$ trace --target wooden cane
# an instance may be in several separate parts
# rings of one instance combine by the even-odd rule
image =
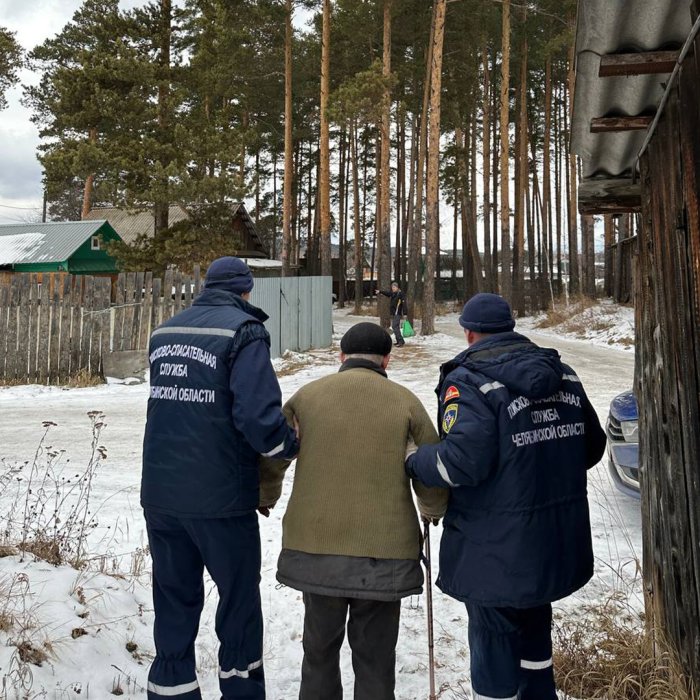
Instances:
[[[432,587],[431,562],[430,535],[429,529],[430,523],[426,520],[424,523],[424,536],[425,550],[424,563],[426,571],[426,590],[428,633],[429,667],[429,673],[430,691],[429,700],[436,700],[435,687],[434,656],[433,610]]]

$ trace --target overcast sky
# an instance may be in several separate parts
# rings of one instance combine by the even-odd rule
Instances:
[[[8,93],[9,107],[0,113],[0,223],[6,223],[36,220],[36,216],[41,213],[42,188],[41,183],[41,168],[36,158],[36,152],[39,140],[37,130],[30,120],[30,112],[20,105],[22,90],[19,85]],[[0,0],[0,25],[16,33],[18,41],[25,49],[29,50],[61,30],[81,4],[81,0]],[[28,71],[22,71],[21,83],[35,82],[37,77]],[[121,0],[122,7],[127,8],[140,4],[140,0]]]

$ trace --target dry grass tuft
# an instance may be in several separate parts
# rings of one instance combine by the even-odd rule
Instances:
[[[554,642],[555,648],[554,659],[558,685],[566,698],[583,698],[593,700],[699,700],[670,653],[662,652],[647,628],[643,615],[624,609],[613,603],[602,606],[585,610],[583,617],[574,619],[570,617],[556,626]]]
[[[40,667],[44,662],[48,660],[48,654],[43,648],[35,646],[28,640],[24,640],[16,645],[19,657],[22,662],[26,664],[32,664]]]
[[[82,388],[99,386],[105,383],[104,379],[100,376],[91,374],[88,370],[83,369],[75,375],[69,378],[64,386],[67,388]]]
[[[56,566],[60,565],[64,561],[58,544],[56,541],[40,537],[36,539],[20,543],[20,549],[24,552],[29,553],[39,559]]]
[[[0,632],[9,633],[13,629],[14,623],[14,618],[8,611],[2,610],[4,611],[0,611]]]
[[[561,325],[572,320],[572,318],[595,306],[598,301],[582,296],[570,298],[568,304],[557,304],[546,312],[544,318],[536,324],[536,328],[548,328]],[[575,326],[566,330],[576,331]]]

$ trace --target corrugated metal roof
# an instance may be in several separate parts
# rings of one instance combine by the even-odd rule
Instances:
[[[98,207],[92,209],[85,220],[107,220],[119,234],[124,242],[132,245],[140,235],[152,237],[154,233],[154,215],[152,209],[141,211],[136,211],[112,207]],[[178,205],[171,205],[169,209],[169,226],[190,218],[184,208]]]
[[[0,224],[0,266],[19,264],[56,263],[68,260],[83,243],[98,232],[107,222],[98,220],[96,221],[61,222],[22,224]]]
[[[87,215],[86,220],[94,219],[107,220],[127,244],[133,244],[139,236],[145,235],[151,238],[154,234],[154,214],[152,209],[136,211],[111,207],[96,207]],[[255,226],[244,204],[239,202],[230,204],[232,218],[240,216],[259,252],[267,257],[267,252],[258,235]],[[182,205],[174,204],[169,207],[169,227],[189,218],[188,209],[194,209],[197,205]]]
[[[582,158],[583,178],[630,176],[635,168],[638,154],[644,142],[646,132],[640,131],[594,134],[590,132],[591,118],[609,116],[631,116],[646,113],[654,113],[663,96],[668,75],[652,75],[621,77],[598,77],[601,55],[663,50],[681,48],[692,28],[689,0],[579,0],[576,45],[577,60],[574,111],[572,130],[572,150]]]

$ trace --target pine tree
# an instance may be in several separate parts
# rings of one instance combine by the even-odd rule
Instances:
[[[119,10],[118,0],[87,0],[61,32],[29,53],[29,64],[42,75],[38,86],[25,87],[24,103],[34,111],[32,119],[39,127],[42,140],[39,159],[44,167],[47,191],[51,192],[78,177],[84,185],[82,213],[86,213],[95,201],[116,201],[126,196],[130,184],[124,159],[128,154],[132,159],[141,155],[139,133],[141,125],[148,119],[150,92],[142,82],[143,65],[130,39],[136,25]]]
[[[22,64],[23,56],[22,50],[15,38],[15,34],[3,27],[0,27],[0,110],[7,108],[6,91],[16,84],[19,78],[18,72]]]

